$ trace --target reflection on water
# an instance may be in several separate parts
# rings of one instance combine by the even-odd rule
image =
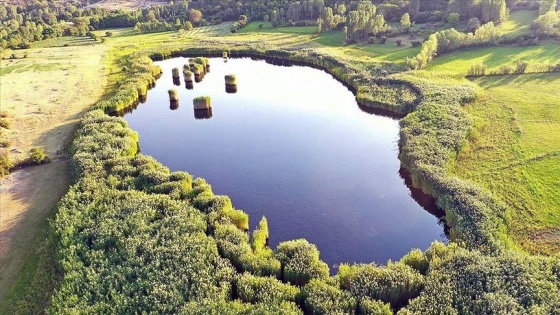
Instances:
[[[359,106],[350,90],[324,71],[301,66],[279,67],[269,62],[246,59],[231,59],[227,62],[220,62],[220,58],[211,58],[212,73],[207,73],[203,81],[193,83],[193,89],[179,89],[179,97],[185,105],[200,96],[211,96],[213,104],[212,110],[197,111],[190,106],[182,106],[173,111],[167,109],[167,90],[171,88],[171,69],[185,64],[185,57],[158,62],[165,76],[157,87],[149,91],[150,97],[145,104],[124,116],[131,128],[138,131],[142,152],[153,156],[172,170],[183,170],[207,180],[215,193],[230,196],[235,207],[250,214],[252,230],[263,215],[268,218],[271,246],[288,239],[305,238],[318,246],[322,258],[332,267],[344,262],[372,262],[385,263],[388,259],[397,260],[413,248],[426,249],[433,240],[446,240],[438,221],[442,216],[431,199],[406,185],[411,183],[401,169],[398,157],[399,118],[380,116],[383,112]],[[243,86],[234,94],[223,89],[225,74],[235,74]]]
[[[199,120],[202,119],[210,119],[212,116],[212,108],[207,108],[209,109],[194,109],[194,115],[195,119]]]
[[[146,103],[147,99],[147,95],[140,95],[139,98],[139,102],[143,104]]]
[[[236,93],[237,91],[237,85],[225,85],[225,89],[226,93]]]
[[[193,81],[185,81],[185,85],[186,89],[191,90],[194,88],[194,84]]]
[[[449,238],[450,227],[446,224],[445,219],[445,213],[442,209],[438,208],[436,202],[435,198],[430,195],[426,194],[420,189],[413,186],[412,179],[409,171],[406,168],[402,167],[399,170],[399,175],[403,180],[406,185],[410,191],[410,195],[424,210],[438,218],[438,222],[443,228],[444,235]]]
[[[170,100],[170,109],[173,110],[177,110],[179,107],[179,100]]]
[[[178,86],[180,86],[181,82],[180,84],[180,78],[178,77],[174,77],[172,78],[173,80],[173,85]]]

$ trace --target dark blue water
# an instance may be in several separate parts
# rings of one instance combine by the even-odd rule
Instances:
[[[207,180],[215,193],[229,195],[235,207],[249,213],[253,229],[263,215],[267,217],[270,231],[270,245],[275,246],[281,241],[298,238],[305,238],[318,246],[322,257],[331,267],[343,262],[373,262],[384,263],[389,259],[396,260],[413,248],[426,249],[432,241],[446,239],[437,218],[417,203],[399,172],[398,147],[398,120],[366,113],[360,109],[352,92],[325,72],[302,66],[283,67],[249,59],[231,59],[226,63],[220,58],[211,58],[211,71],[191,90],[186,89],[184,83],[175,87],[170,73],[173,66],[181,69],[188,59],[178,58],[159,62],[164,74],[148,94],[147,102],[125,116],[131,128],[139,132],[141,152],[153,156],[174,171],[183,170]],[[210,119],[196,119],[191,99],[198,96],[212,96],[213,108]],[[237,74],[238,90],[234,95],[225,92],[224,74]],[[179,90],[179,108],[171,110],[167,92],[171,87]],[[415,191],[415,196],[432,212],[429,199]],[[197,112],[198,118],[211,115]]]

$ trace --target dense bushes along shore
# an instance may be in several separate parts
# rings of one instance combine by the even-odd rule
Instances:
[[[460,242],[447,245],[435,243],[425,252],[414,250],[400,260],[386,265],[341,265],[337,276],[331,277],[315,246],[304,240],[283,241],[275,250],[265,245],[269,227],[263,217],[255,231],[248,233],[249,219],[244,212],[233,207],[228,197],[214,195],[209,184],[184,172],[172,172],[152,158],[138,153],[137,136],[120,117],[111,117],[104,112],[121,109],[136,100],[139,86],[149,86],[159,71],[146,56],[155,52],[133,53],[126,65],[131,77],[111,99],[101,102],[83,118],[73,146],[73,159],[79,179],[61,202],[53,224],[58,246],[58,259],[62,275],[48,312],[55,314],[81,313],[86,314],[139,312],[165,314],[343,314],[466,314],[520,313],[551,314],[560,311],[560,257],[524,256],[505,247],[503,208],[486,193],[446,174],[445,167],[469,132],[470,120],[459,104],[475,97],[475,88],[469,85],[438,85],[425,79],[404,74],[394,74],[394,79],[409,84],[419,91],[421,100],[402,122],[401,160],[412,171],[416,183],[435,195],[453,225],[453,238]],[[362,71],[332,57],[304,52],[271,51],[258,53],[312,64],[322,67],[357,90],[370,79]],[[200,48],[181,53],[217,53],[219,49],[205,51]],[[180,54],[178,50],[161,54],[167,56]]]

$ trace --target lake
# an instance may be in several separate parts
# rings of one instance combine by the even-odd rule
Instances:
[[[187,89],[181,75],[181,82],[174,82],[171,74],[174,67],[182,69],[188,58],[175,58],[155,63],[163,69],[163,75],[149,92],[146,101],[124,117],[132,129],[139,131],[140,152],[153,156],[173,171],[182,170],[207,180],[215,194],[228,195],[236,208],[249,213],[252,230],[263,215],[268,219],[271,247],[283,241],[302,237],[317,245],[323,259],[333,270],[342,262],[385,263],[388,259],[397,260],[413,248],[425,249],[435,240],[446,240],[439,217],[444,214],[436,208],[431,198],[410,187],[406,172],[401,170],[398,155],[399,120],[362,111],[350,90],[324,71],[302,66],[277,66],[263,60],[210,58],[210,72],[198,83]],[[192,99],[199,96],[211,96],[213,106],[211,111],[194,111]],[[237,77],[237,93],[227,93],[223,77],[234,73]],[[170,87],[179,90],[179,103],[170,105],[168,94]]]

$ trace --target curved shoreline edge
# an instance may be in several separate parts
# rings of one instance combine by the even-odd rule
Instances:
[[[514,251],[507,234],[505,207],[482,189],[448,175],[447,168],[472,129],[472,121],[461,105],[477,98],[477,90],[474,84],[439,84],[388,65],[365,69],[313,51],[258,50],[243,46],[223,46],[204,48],[175,47],[164,51],[146,50],[134,53],[127,60],[128,78],[112,98],[100,102],[84,116],[73,144],[72,153],[78,180],[61,202],[53,226],[57,243],[58,259],[63,276],[50,309],[54,313],[67,313],[87,305],[98,311],[111,309],[115,297],[106,292],[99,280],[110,280],[118,286],[139,278],[136,272],[155,272],[150,276],[157,278],[163,272],[180,275],[177,279],[165,278],[170,288],[182,287],[191,299],[185,306],[180,298],[165,301],[178,308],[170,311],[185,314],[198,312],[243,310],[242,300],[261,312],[296,314],[298,309],[311,312],[322,305],[316,298],[325,294],[334,298],[346,311],[362,313],[367,305],[381,301],[395,310],[405,307],[403,314],[430,314],[427,308],[442,305],[461,307],[462,301],[471,301],[472,292],[491,290],[486,288],[466,287],[469,275],[476,275],[495,282],[506,293],[509,284],[501,276],[511,271],[510,266],[524,266],[519,275],[540,281],[535,275],[548,279],[529,286],[535,304],[542,304],[548,299],[560,302],[552,289],[554,273],[560,274],[560,259],[528,257]],[[130,129],[123,118],[108,116],[109,112],[123,109],[138,102],[138,88],[153,85],[161,70],[152,64],[154,59],[187,55],[210,56],[228,49],[231,55],[265,57],[298,62],[325,70],[339,80],[354,88],[362,106],[381,107],[408,114],[401,120],[399,155],[402,165],[409,170],[415,185],[436,198],[452,228],[452,245],[434,244],[424,253],[414,249],[398,262],[378,267],[374,264],[350,266],[342,264],[336,277],[328,278],[328,267],[320,259],[316,247],[304,240],[282,242],[274,253],[266,244],[268,229],[265,219],[249,237],[249,217],[243,211],[235,209],[227,196],[216,196],[204,179],[194,179],[186,172],[173,172],[151,157],[138,154],[138,134]],[[102,254],[119,250],[112,259],[136,260],[139,251],[153,242],[146,238],[146,244],[135,244],[128,253],[121,240],[145,222],[155,225],[146,229],[157,242],[178,237],[182,243],[163,251],[167,257],[165,270],[119,270],[106,269],[114,263]],[[417,102],[409,108],[391,108],[386,100],[377,100],[366,84],[398,84],[418,93]],[[127,302],[120,311],[155,303],[143,295],[146,300],[128,300],[128,295],[135,294],[134,287],[124,286],[111,293]],[[286,294],[271,304],[249,293],[246,283]],[[462,275],[464,263],[473,268],[473,274]],[[359,279],[375,275],[371,283],[361,283]],[[141,261],[140,266],[152,267],[152,261]],[[116,226],[124,235],[116,235],[111,228]],[[167,299],[165,292],[158,292],[160,299]],[[101,265],[92,270],[91,261]],[[433,299],[441,296],[446,298],[435,303]],[[485,268],[494,268],[492,273],[485,273]],[[537,301],[540,293],[548,297]],[[301,291],[291,289],[295,286],[301,287]]]

